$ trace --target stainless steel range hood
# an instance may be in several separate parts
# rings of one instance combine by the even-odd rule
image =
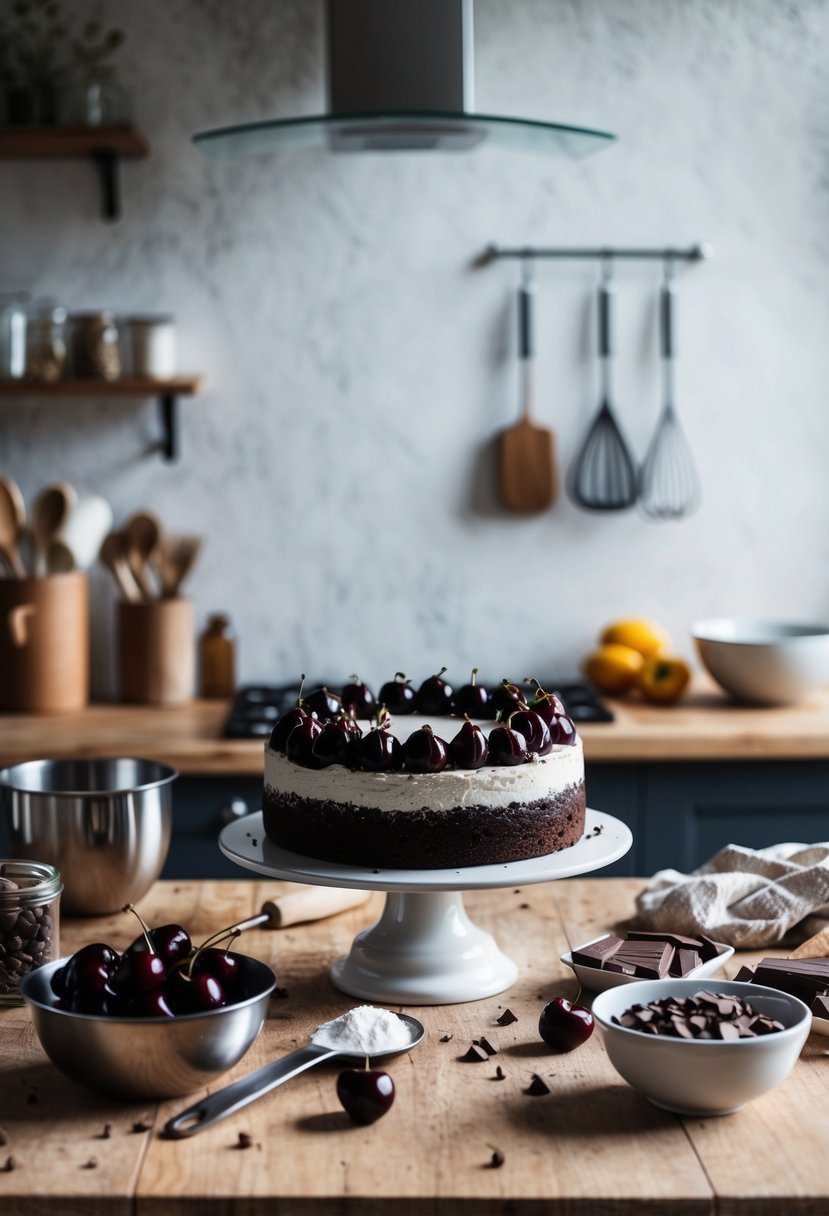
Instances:
[[[615,137],[610,133],[566,125],[474,112],[473,0],[327,0],[328,114],[271,120],[203,132],[193,139],[209,155],[222,159],[292,147],[327,147],[333,151],[466,151],[486,141],[578,159],[608,145]]]

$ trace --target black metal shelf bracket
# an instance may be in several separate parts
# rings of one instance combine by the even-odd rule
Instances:
[[[178,399],[176,393],[163,393],[158,397],[159,412],[162,429],[162,436],[157,446],[165,462],[173,462],[178,460],[180,451],[179,432]]]
[[[93,159],[98,173],[101,190],[101,210],[103,218],[112,221],[119,219],[121,214],[119,179],[119,165],[120,159],[117,153],[106,149],[99,149],[92,153]]]

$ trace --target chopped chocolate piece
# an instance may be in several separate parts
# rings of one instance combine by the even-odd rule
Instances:
[[[439,1041],[443,1043],[449,1042],[454,1038],[453,1034],[447,1034],[442,1035]]]
[[[2,1166],[0,1166],[0,1172],[12,1172],[16,1167],[16,1162],[14,1156],[8,1156]]]
[[[111,1138],[112,1127],[111,1123],[106,1123],[95,1138],[105,1140]]]
[[[813,999],[811,1006],[811,1012],[816,1017],[824,1019],[829,1019],[829,992],[820,994]]]
[[[571,955],[573,963],[586,966],[602,966],[605,959],[611,956],[623,943],[623,939],[612,934],[606,936],[572,951]]]
[[[94,1169],[98,1167],[98,1160],[94,1157],[90,1157],[84,1164],[81,1168],[86,1169]]]
[[[526,1095],[535,1096],[542,1096],[550,1092],[549,1088],[538,1074],[533,1073],[530,1086],[523,1091]]]
[[[517,1017],[508,1007],[496,1020],[497,1024],[503,1027],[514,1023],[518,1021]]]
[[[741,982],[751,982],[754,978],[754,973],[750,967],[743,965],[735,976],[735,980]]]
[[[473,1040],[473,1043],[477,1046],[481,1048],[490,1056],[497,1054],[498,1049],[493,1046],[483,1035],[480,1039]]]
[[[240,1130],[235,1147],[240,1150],[250,1149],[253,1145],[253,1137],[248,1133]]]
[[[460,1056],[459,1059],[464,1062],[483,1062],[489,1058],[486,1052],[480,1048],[472,1044],[464,1055]]]
[[[493,1149],[487,1168],[499,1168],[505,1163],[505,1154],[499,1149]]]
[[[496,1068],[496,1073],[492,1079],[496,1081],[500,1081],[505,1079],[505,1074],[499,1064]]]
[[[665,1035],[685,1039],[708,1040],[712,1039],[733,1040],[771,1033],[784,1028],[782,1023],[758,1013],[746,1002],[737,997],[700,991],[685,999],[667,998],[652,1001],[647,1005],[633,1005],[612,1020],[619,1026],[645,1033]]]
[[[529,909],[531,905],[529,903],[523,902],[519,904],[519,909],[522,910]]]
[[[152,1123],[143,1119],[133,1122],[131,1129],[132,1133],[140,1133],[150,1131],[152,1127]]]

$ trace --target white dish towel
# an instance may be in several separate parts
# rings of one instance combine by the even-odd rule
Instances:
[[[829,921],[829,842],[812,844],[784,843],[757,851],[730,844],[689,875],[668,868],[654,874],[636,900],[638,927],[655,931],[671,931],[690,934],[701,933],[738,948],[752,949],[779,942],[795,925],[806,939]]]

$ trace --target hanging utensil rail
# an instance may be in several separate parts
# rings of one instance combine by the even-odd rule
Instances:
[[[630,247],[608,246],[565,247],[523,246],[509,247],[491,243],[477,261],[482,265],[502,258],[606,260],[610,259],[683,261],[693,263],[709,259],[714,255],[710,244],[700,243],[686,247]]]

